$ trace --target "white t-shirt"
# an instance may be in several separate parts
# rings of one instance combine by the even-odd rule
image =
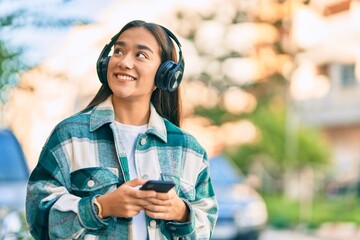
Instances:
[[[130,179],[134,179],[134,178],[138,177],[136,169],[135,158],[134,159],[135,149],[135,142],[139,134],[144,134],[147,129],[147,124],[139,126],[128,125],[117,122],[115,122],[120,132],[121,136],[122,143],[125,149],[127,156],[129,168],[130,175]],[[147,239],[147,232],[145,216],[145,212],[142,210],[139,214],[133,217],[133,239],[140,240],[144,239],[145,240]]]

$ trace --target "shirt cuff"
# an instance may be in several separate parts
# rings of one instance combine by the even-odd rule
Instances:
[[[83,197],[79,202],[79,218],[81,223],[85,228],[93,230],[97,230],[97,229],[105,227],[108,225],[107,220],[109,219],[100,219],[97,214],[94,205],[94,198],[98,196],[97,194],[97,196]]]
[[[174,236],[178,236],[180,237],[188,235],[195,231],[195,214],[189,201],[185,199],[182,199],[186,205],[189,210],[189,220],[188,222],[184,222],[168,221],[166,224],[167,228],[171,231]]]

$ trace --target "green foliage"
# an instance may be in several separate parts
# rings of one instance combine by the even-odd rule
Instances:
[[[300,168],[308,164],[314,167],[321,167],[329,163],[330,153],[330,148],[329,144],[324,136],[322,136],[318,129],[314,129],[309,127],[302,126],[299,130],[298,137],[298,142],[297,159],[300,161],[295,162],[295,167]]]
[[[329,156],[330,152],[329,147],[325,139],[320,133],[318,129],[311,128],[308,126],[300,125],[294,129],[287,128],[285,111],[280,105],[275,108],[266,105],[258,107],[248,118],[256,125],[260,132],[260,139],[258,143],[240,146],[235,149],[228,149],[227,154],[246,172],[250,165],[252,160],[258,156],[266,156],[266,159],[271,159],[273,165],[275,164],[278,171],[283,171],[287,169],[298,169],[309,165],[316,168],[321,167],[327,164],[329,160]]]
[[[254,112],[250,118],[260,131],[260,141],[257,145],[258,154],[263,154],[267,155],[281,166],[283,166],[285,161],[285,157],[286,137],[285,129],[286,123],[284,111],[280,110],[280,106],[273,110],[266,105],[262,106],[260,105]]]
[[[27,68],[25,64],[21,61],[19,57],[18,57],[20,52],[11,52],[6,48],[4,43],[0,41],[0,105],[5,103],[8,99],[8,95],[9,91],[8,90],[14,87],[18,84],[19,78],[19,73],[23,70]]]
[[[243,173],[247,174],[253,160],[252,156],[257,156],[261,150],[258,145],[244,145],[240,147],[236,147],[228,148],[225,151],[225,155],[230,159],[235,162],[237,166],[241,169]]]
[[[224,123],[229,121],[233,121],[237,120],[243,116],[244,115],[234,115],[228,112],[224,109],[218,106],[217,107],[211,108],[209,108],[197,107],[195,110],[196,115],[203,116],[211,120],[212,124],[219,126]]]
[[[268,211],[269,218],[268,219],[268,224],[273,227],[280,229],[293,228],[299,224],[299,203],[296,201],[277,195],[263,195]]]
[[[256,110],[250,114],[246,115],[234,115],[219,107],[211,109],[198,108],[195,114],[207,117],[212,120],[213,124],[218,125],[228,121],[234,121],[245,118],[253,122],[259,131],[259,141],[253,144],[248,144],[225,149],[225,154],[237,164],[242,170],[246,174],[253,160],[262,155],[264,159],[271,160],[271,163],[262,163],[269,164],[273,166],[274,171],[281,172],[287,169],[298,169],[309,165],[316,168],[324,166],[328,163],[330,151],[327,143],[325,139],[321,134],[318,129],[303,125],[299,125],[295,129],[287,128],[288,122],[285,109],[282,103],[274,104],[266,101],[260,102]]]
[[[252,112],[248,114],[236,115],[227,112],[219,106],[213,109],[196,109],[196,114],[206,117],[212,120],[214,125],[220,125],[228,121],[236,121],[240,119],[247,119],[255,125],[259,133],[259,137],[257,141],[251,144],[242,145],[229,148],[225,148],[224,154],[238,166],[245,175],[249,173],[254,174],[252,166],[256,167],[256,173],[259,173],[262,183],[260,190],[266,193],[282,193],[284,185],[285,177],[284,173],[289,172],[296,172],[304,168],[310,166],[313,170],[323,169],[328,166],[329,161],[330,149],[324,137],[319,130],[299,123],[298,124],[290,122],[293,118],[287,114],[283,98],[269,94],[264,94],[262,98],[258,98],[258,104],[256,109]],[[274,218],[272,224],[277,227],[284,228],[298,224],[299,216],[297,202],[293,201],[289,201],[278,204],[271,205]],[[288,211],[282,213],[285,205]]]
[[[55,15],[50,12],[46,12],[47,7],[51,5],[59,5],[58,9],[73,1],[70,0],[65,0],[63,1],[49,2],[44,8],[38,9],[31,8],[26,4],[14,4],[10,11],[3,11],[0,16],[0,108],[8,101],[10,90],[18,85],[20,74],[27,69],[34,67],[35,64],[23,60],[21,55],[24,50],[19,47],[10,46],[9,41],[4,39],[7,33],[23,28],[45,29],[46,28],[56,29],[67,28],[77,24],[87,24],[91,23],[91,20],[84,17],[74,17],[63,15]],[[10,0],[6,0],[0,3],[6,5],[6,2],[10,2]]]
[[[358,213],[360,210],[360,199],[353,195],[344,195],[342,196],[334,196],[330,198],[319,198],[314,201],[312,218],[309,224],[311,227],[315,228],[319,227],[321,223],[328,222],[353,222],[360,226],[360,217]]]
[[[319,228],[324,223],[352,222],[360,226],[360,217],[358,213],[360,210],[360,199],[353,195],[342,195],[329,197],[323,196],[315,199],[312,206],[311,217],[307,222],[300,222],[300,202],[278,195],[263,195],[265,201],[268,209],[269,217],[269,225],[276,228],[294,228],[300,224],[304,224],[310,228]]]
[[[20,28],[26,26],[31,26],[39,28],[59,28],[70,27],[77,24],[89,24],[92,20],[81,17],[72,17],[67,15],[59,14],[54,14],[50,12],[46,12],[46,9],[50,6],[54,5],[58,7],[61,12],[61,7],[65,6],[69,3],[77,0],[64,0],[62,1],[50,1],[44,5],[42,9],[29,8],[28,4],[13,4],[11,11],[2,12],[0,18],[0,26],[4,27],[8,27],[12,29]],[[4,2],[9,2],[12,0],[3,0],[3,4],[5,5]]]

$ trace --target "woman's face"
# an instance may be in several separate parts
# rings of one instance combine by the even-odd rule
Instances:
[[[114,51],[109,62],[107,76],[109,86],[115,97],[128,101],[150,101],[151,95],[155,87],[154,82],[155,75],[161,62],[160,53],[160,48],[155,38],[150,31],[141,27],[135,27],[127,30],[122,33],[117,40],[114,46]]]

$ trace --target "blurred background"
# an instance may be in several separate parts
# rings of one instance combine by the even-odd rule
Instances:
[[[28,174],[36,165],[40,151],[51,131],[58,122],[84,108],[100,87],[95,64],[102,49],[126,22],[137,19],[158,23],[172,30],[181,42],[186,65],[182,88],[184,117],[182,127],[195,136],[208,152],[215,189],[219,197],[220,215],[213,239],[360,239],[360,29],[360,0],[166,0],[100,1],[90,0],[34,0],[30,2],[23,0],[0,0],[0,239],[22,239],[29,238],[21,211],[24,199],[23,188],[5,187],[16,182],[25,186]],[[5,196],[12,196],[21,202],[14,206]],[[20,166],[28,171],[14,178]]]

